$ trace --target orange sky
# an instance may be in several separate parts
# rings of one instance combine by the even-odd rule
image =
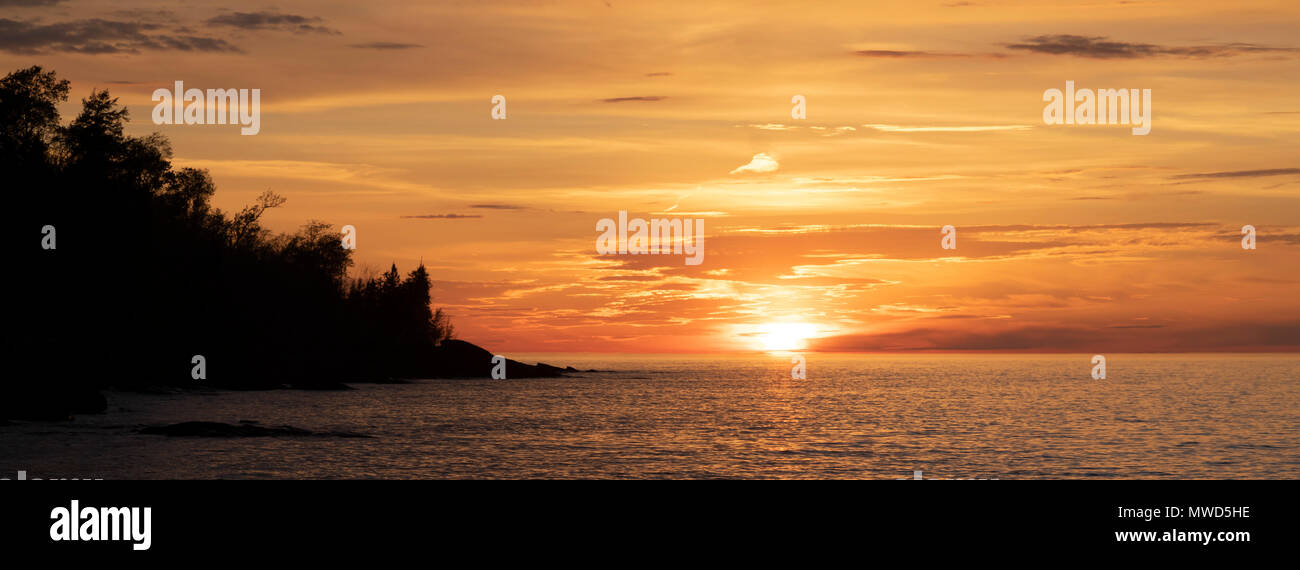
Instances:
[[[29,7],[0,6],[0,61],[7,71],[39,63],[72,81],[75,98],[107,87],[132,110],[131,133],[161,132],[172,140],[177,165],[207,168],[218,184],[217,205],[234,211],[270,187],[289,201],[267,215],[268,226],[287,232],[313,218],[358,228],[358,272],[411,268],[422,258],[435,276],[434,302],[451,313],[461,337],[499,351],[699,352],[760,349],[762,327],[777,323],[809,324],[808,350],[1300,351],[1300,98],[1300,6],[1293,2],[689,2],[453,2],[417,7],[391,2],[161,3],[64,1]],[[623,210],[635,217],[705,217],[705,262],[687,267],[680,256],[601,256],[595,252],[596,222]],[[240,137],[237,126],[153,125],[150,92],[178,80],[192,88],[261,88],[261,133]],[[1086,88],[1152,89],[1152,133],[1134,137],[1127,126],[1049,126],[1042,123],[1043,92],[1071,81]],[[776,161],[772,172],[736,171],[761,152]],[[1247,223],[1259,229],[1258,250],[1242,250],[1240,230]],[[490,98],[506,95],[508,120],[492,120]],[[940,227],[957,227],[958,249],[942,250]],[[807,119],[791,119],[792,96],[807,97]]]

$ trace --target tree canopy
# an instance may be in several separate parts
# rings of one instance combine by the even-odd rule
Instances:
[[[22,246],[19,302],[25,304],[23,351],[51,365],[52,378],[12,380],[37,385],[36,392],[75,386],[193,385],[190,358],[200,354],[207,360],[207,385],[257,388],[284,384],[313,385],[349,380],[420,376],[434,366],[428,355],[453,332],[443,312],[430,307],[431,277],[422,265],[402,276],[395,265],[380,277],[348,277],[353,251],[342,247],[338,230],[326,222],[310,221],[292,234],[275,234],[261,225],[264,212],[285,205],[285,198],[269,190],[240,212],[227,213],[211,204],[216,188],[206,170],[173,167],[170,143],[159,134],[135,138],[124,133],[129,113],[106,91],[94,91],[82,101],[80,114],[63,125],[57,107],[68,98],[70,84],[38,66],[12,72],[0,81],[0,174],[23,215],[11,238]],[[49,251],[35,246],[47,225],[55,227],[57,247]]]

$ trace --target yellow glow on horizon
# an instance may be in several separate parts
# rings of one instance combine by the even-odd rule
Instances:
[[[776,351],[799,350],[805,348],[806,340],[815,334],[816,329],[813,325],[805,323],[768,323],[757,328],[761,334],[758,338],[763,350],[770,351]]]

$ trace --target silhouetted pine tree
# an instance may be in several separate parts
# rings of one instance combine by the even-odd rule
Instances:
[[[96,91],[82,101],[82,112],[66,126],[61,125],[56,105],[67,98],[69,84],[37,66],[12,73],[0,80],[0,173],[23,220],[6,228],[20,251],[19,293],[9,298],[22,334],[16,357],[32,360],[45,375],[8,378],[14,398],[1,398],[0,417],[59,417],[100,404],[91,390],[108,386],[193,385],[191,356],[202,355],[207,359],[207,385],[259,388],[288,384],[327,385],[342,380],[431,375],[429,352],[452,332],[442,312],[430,309],[430,278],[422,264],[403,280],[395,267],[377,279],[346,279],[352,252],[341,247],[340,234],[325,222],[312,221],[293,234],[273,235],[259,223],[266,210],[283,205],[285,199],[267,190],[255,203],[230,216],[209,203],[216,190],[206,170],[172,167],[170,143],[162,136],[130,137],[123,132],[128,112],[104,91]],[[36,246],[45,225],[55,226],[57,248],[46,251]],[[87,405],[67,406],[68,394],[85,394]]]

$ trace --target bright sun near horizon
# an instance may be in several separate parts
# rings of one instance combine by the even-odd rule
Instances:
[[[769,323],[758,328],[759,334],[758,339],[762,349],[768,351],[775,351],[798,350],[806,348],[806,341],[816,333],[816,326],[806,323]]]

